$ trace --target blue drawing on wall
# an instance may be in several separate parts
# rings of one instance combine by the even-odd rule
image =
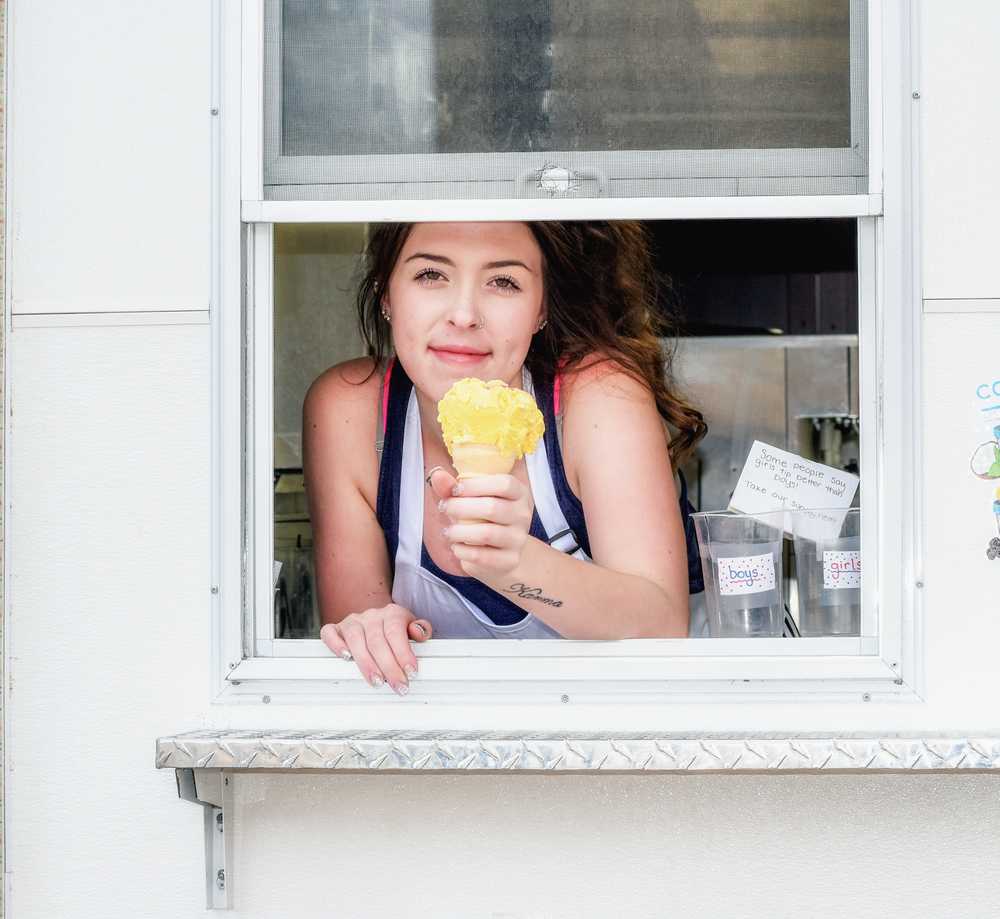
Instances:
[[[993,429],[994,439],[983,444],[973,454],[970,464],[973,473],[978,477],[985,480],[1000,480],[1000,424]],[[997,487],[992,504],[992,509],[998,532],[998,536],[991,539],[987,551],[987,556],[991,561],[1000,557],[1000,487]]]

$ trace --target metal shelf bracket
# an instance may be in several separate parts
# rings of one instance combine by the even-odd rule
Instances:
[[[175,772],[179,798],[203,806],[204,816],[206,909],[231,909],[233,905],[233,882],[231,870],[233,829],[230,823],[233,813],[233,787],[231,777],[227,771],[219,769],[206,769],[176,768]]]

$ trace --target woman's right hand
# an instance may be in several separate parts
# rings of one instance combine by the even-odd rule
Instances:
[[[423,642],[431,637],[433,629],[428,620],[418,620],[410,611],[397,604],[391,603],[384,607],[368,609],[361,613],[352,613],[338,623],[328,623],[321,628],[320,637],[333,652],[345,660],[354,659],[363,677],[376,689],[387,683],[400,697],[407,694],[410,682],[418,673],[418,664],[409,641]]]

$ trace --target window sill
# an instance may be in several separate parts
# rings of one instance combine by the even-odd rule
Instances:
[[[157,739],[156,768],[246,770],[272,772],[333,771],[341,773],[470,772],[734,773],[923,772],[973,771],[984,772],[1000,769],[1000,736],[958,737],[954,735],[903,737],[789,735],[785,736],[721,735],[603,736],[568,734],[558,736],[392,735],[274,732],[199,731]]]

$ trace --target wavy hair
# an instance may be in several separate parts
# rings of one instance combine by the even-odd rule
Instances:
[[[674,346],[662,347],[659,335],[663,321],[657,306],[661,282],[653,268],[648,236],[641,223],[634,221],[527,222],[542,254],[544,302],[547,325],[534,335],[524,365],[537,378],[576,372],[598,361],[609,359],[651,390],[659,412],[674,432],[669,448],[672,465],[676,470],[708,430],[702,415],[675,392],[672,368]],[[380,358],[389,352],[389,328],[381,317],[381,296],[414,224],[375,225],[369,233],[357,299],[359,324],[370,355]]]

